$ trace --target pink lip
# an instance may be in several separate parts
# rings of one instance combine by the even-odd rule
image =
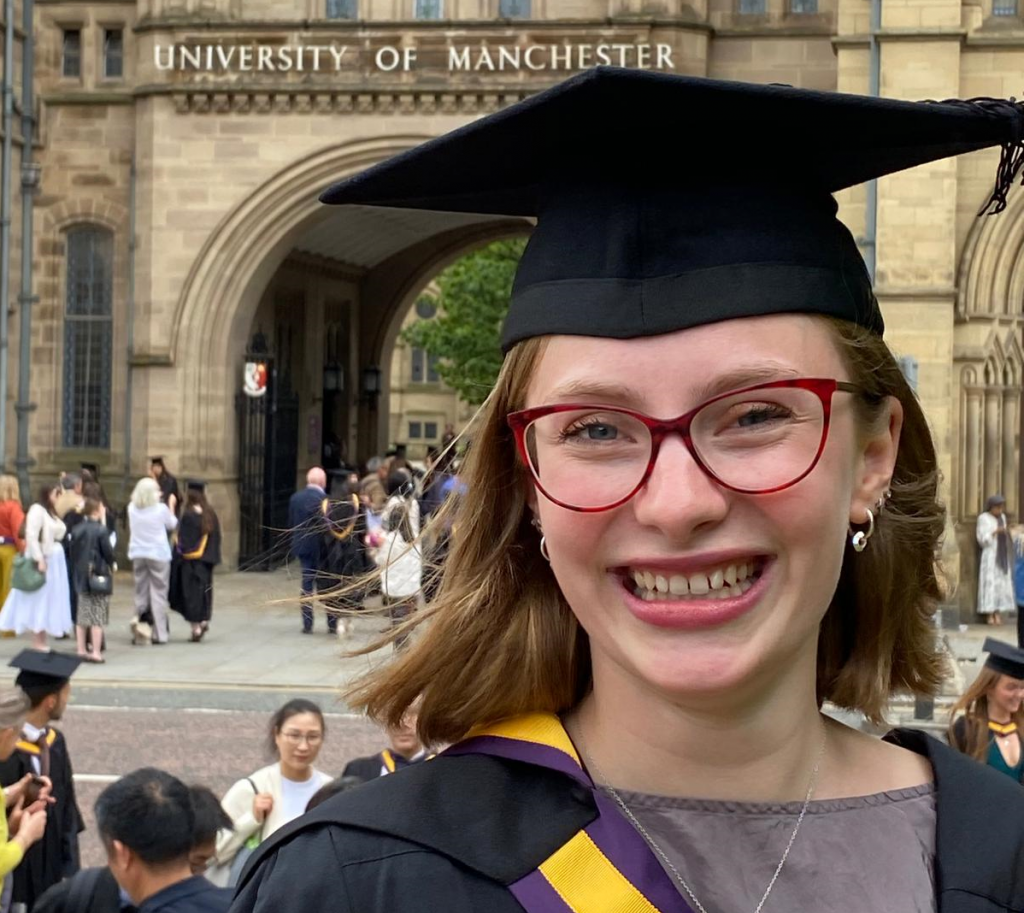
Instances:
[[[618,574],[618,579],[626,606],[637,619],[652,626],[682,630],[694,630],[721,626],[742,617],[754,608],[765,591],[774,563],[770,558],[764,565],[760,575],[749,590],[735,597],[703,600],[690,597],[679,600],[666,600],[646,601],[635,596],[629,589],[625,578]],[[652,570],[666,566],[663,564],[649,565],[632,565]]]
[[[669,573],[688,573],[766,558],[765,553],[749,550],[734,549],[700,553],[679,558],[637,557],[623,561],[615,570],[622,572],[634,569],[657,571],[663,570]]]

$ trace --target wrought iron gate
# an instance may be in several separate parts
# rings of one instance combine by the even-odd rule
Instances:
[[[255,397],[240,393],[236,397],[238,429],[240,524],[239,568],[243,570],[270,570],[284,562],[288,554],[288,502],[295,489],[298,427],[298,395],[279,382],[271,359],[261,354],[258,359],[266,365],[267,383],[265,395]]]

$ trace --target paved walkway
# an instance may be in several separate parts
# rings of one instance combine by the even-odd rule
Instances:
[[[77,687],[118,685],[142,688],[173,686],[177,689],[230,688],[299,691],[333,691],[371,664],[387,658],[391,651],[380,651],[372,657],[345,657],[345,651],[367,644],[384,626],[383,620],[373,616],[355,619],[350,634],[343,638],[327,636],[325,615],[317,611],[313,635],[302,635],[298,600],[299,584],[296,570],[217,574],[214,579],[214,610],[211,628],[201,644],[189,643],[190,627],[178,613],[170,612],[171,642],[164,646],[132,646],[129,623],[133,615],[131,573],[120,572],[116,578],[104,665],[82,664],[74,677]],[[16,639],[0,638],[0,665],[29,643],[29,635]],[[50,640],[54,649],[74,653],[74,640]]]
[[[98,665],[83,664],[75,676],[77,700],[112,689],[129,696],[146,694],[145,705],[158,705],[174,696],[174,706],[189,706],[191,693],[196,697],[193,706],[208,706],[207,692],[219,694],[217,706],[231,707],[231,691],[239,692],[235,702],[240,708],[252,706],[243,695],[259,692],[276,702],[281,692],[319,695],[322,699],[335,696],[343,685],[360,672],[390,657],[390,649],[359,657],[345,656],[346,652],[371,642],[384,626],[383,618],[371,615],[354,619],[350,633],[342,639],[327,636],[324,613],[317,612],[314,635],[302,635],[297,596],[299,586],[297,565],[272,572],[230,572],[215,575],[214,619],[207,637],[199,645],[188,642],[189,626],[178,614],[171,612],[171,643],[165,646],[132,646],[128,625],[133,614],[131,574],[117,574],[107,637],[106,664]],[[1015,642],[1015,627],[1011,624],[997,629],[975,624],[944,632],[967,684],[974,679],[983,659],[980,646],[988,635]],[[0,666],[28,643],[28,637],[0,640]],[[74,652],[73,640],[52,641],[53,648]]]

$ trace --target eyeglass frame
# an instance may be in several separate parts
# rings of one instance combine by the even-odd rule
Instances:
[[[279,733],[281,737],[291,744],[296,745],[300,745],[304,742],[311,747],[321,744],[324,739],[324,733],[300,733],[293,731],[286,732],[282,729]]]
[[[534,407],[509,413],[505,419],[514,436],[518,455],[528,469],[535,486],[548,500],[560,507],[582,513],[595,513],[615,509],[630,501],[650,479],[663,441],[669,434],[678,434],[692,458],[704,474],[718,485],[740,494],[756,495],[776,493],[793,486],[808,476],[818,464],[827,442],[832,410],[832,398],[836,392],[845,392],[869,399],[875,399],[867,390],[853,383],[827,378],[796,378],[763,383],[721,393],[705,401],[686,413],[672,420],[659,420],[627,407],[590,403],[564,403]],[[799,388],[815,393],[821,402],[823,413],[822,433],[816,454],[807,469],[796,478],[782,485],[766,489],[745,489],[730,484],[719,478],[706,464],[694,446],[690,430],[694,417],[705,408],[724,399],[760,389]],[[582,507],[571,505],[551,496],[545,489],[530,459],[525,436],[530,425],[545,416],[582,409],[614,411],[631,417],[643,424],[652,436],[648,463],[639,482],[630,493],[610,505],[599,507]]]

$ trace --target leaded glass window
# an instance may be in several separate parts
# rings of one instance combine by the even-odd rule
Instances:
[[[529,18],[531,15],[531,0],[499,0],[499,17],[512,19],[519,18]]]
[[[437,20],[443,18],[443,0],[414,0],[414,10],[413,15],[415,19],[430,20]]]
[[[108,449],[110,445],[112,350],[113,234],[107,230],[93,226],[79,226],[69,230],[66,235],[67,278],[64,321],[64,368],[62,441],[64,447]]]
[[[358,18],[358,0],[326,0],[326,18],[330,19],[349,20],[354,20]]]

